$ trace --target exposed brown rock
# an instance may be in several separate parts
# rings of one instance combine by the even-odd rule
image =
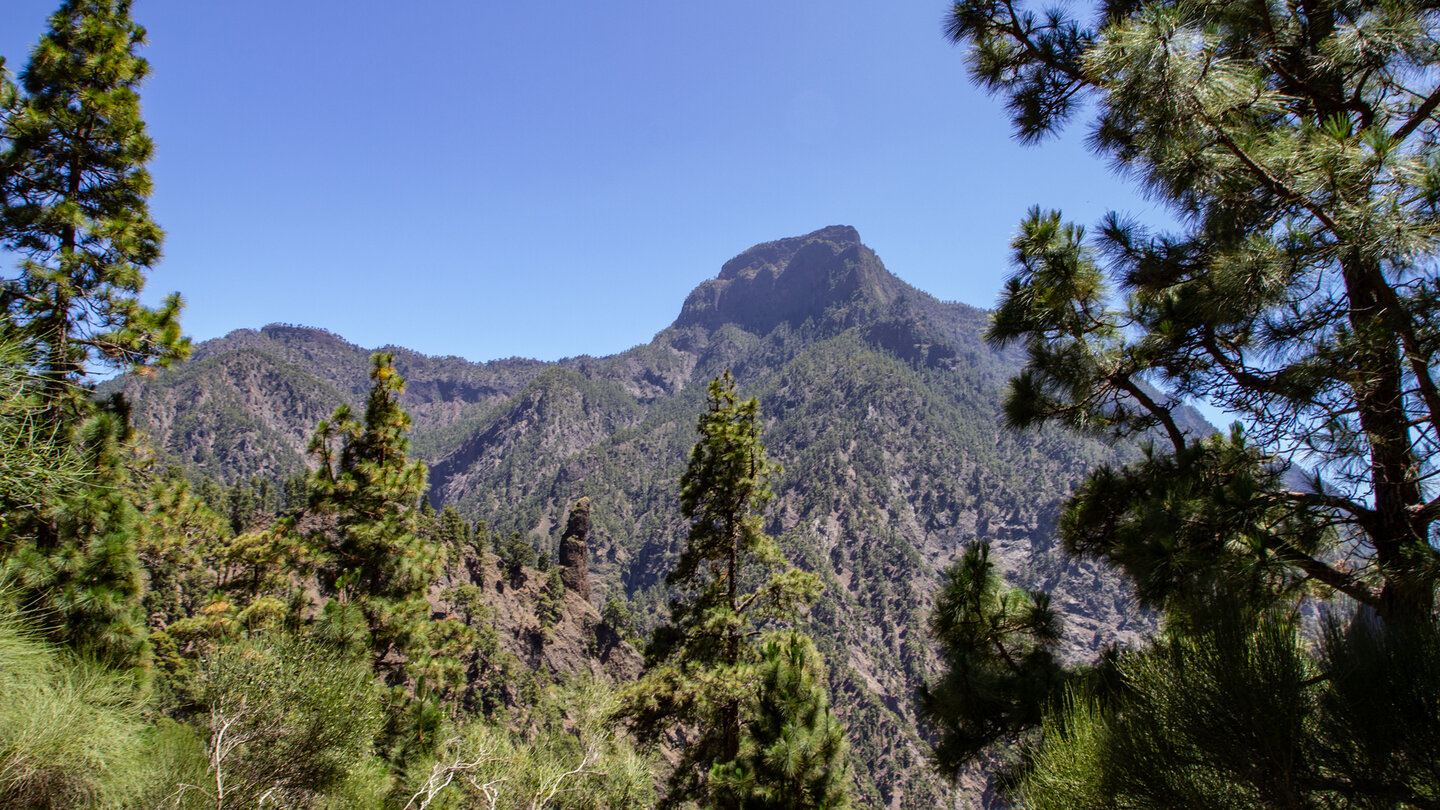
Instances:
[[[628,643],[606,635],[600,612],[576,592],[566,589],[561,596],[560,610],[548,622],[541,619],[538,607],[546,597],[547,577],[531,568],[513,582],[504,571],[495,570],[496,556],[470,548],[435,581],[428,595],[433,616],[462,620],[479,635],[492,637],[498,648],[477,659],[478,648],[463,659],[469,669],[466,701],[497,699],[511,707],[522,699],[523,687],[517,673],[534,672],[542,681],[558,682],[577,675],[597,678],[614,685],[637,680],[644,666],[643,656]],[[479,608],[459,607],[455,590],[467,585],[479,586]],[[503,660],[512,655],[518,665],[509,670]]]
[[[589,497],[582,497],[576,503],[570,513],[566,529],[561,539],[559,551],[559,562],[562,580],[567,589],[576,592],[580,597],[588,602],[590,598],[590,587],[588,573],[588,538],[590,527],[591,504]]]

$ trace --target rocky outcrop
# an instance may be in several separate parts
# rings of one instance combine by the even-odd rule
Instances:
[[[467,545],[432,586],[428,595],[433,617],[461,620],[480,638],[473,649],[461,657],[469,668],[466,689],[475,694],[487,693],[512,706],[522,698],[520,684],[513,679],[523,671],[543,681],[561,681],[578,676],[619,684],[636,680],[644,668],[643,657],[631,644],[609,632],[598,610],[568,586],[556,595],[545,572],[525,568],[517,578],[493,553]]]
[[[591,503],[589,497],[581,497],[575,504],[570,513],[565,531],[561,539],[559,551],[559,560],[562,581],[567,589],[576,593],[584,600],[588,602],[590,598],[590,586],[588,570],[588,538],[590,530]]]
[[[854,227],[833,226],[802,236],[757,245],[726,263],[718,277],[700,284],[687,298],[674,328],[697,326],[711,330],[730,323],[758,335],[765,335],[783,322],[797,327],[806,321],[827,322],[830,327],[845,328],[888,307],[903,291],[904,285],[886,271],[876,255],[862,243]]]

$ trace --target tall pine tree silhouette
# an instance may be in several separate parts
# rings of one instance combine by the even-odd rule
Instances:
[[[68,0],[50,19],[50,29],[35,49],[21,78],[22,97],[6,122],[0,172],[4,180],[5,205],[0,210],[0,240],[22,258],[19,276],[0,293],[9,324],[43,350],[42,362],[52,400],[86,377],[91,362],[122,368],[155,363],[163,365],[187,355],[190,343],[179,332],[180,296],[171,294],[158,309],[139,304],[145,271],[159,259],[163,232],[150,218],[148,200],[152,184],[146,165],[154,150],[140,114],[138,87],[149,71],[148,63],[135,52],[144,40],[144,30],[131,19],[127,0]]]
[[[84,384],[94,362],[119,369],[171,362],[186,355],[190,344],[179,332],[180,297],[173,295],[155,310],[138,303],[145,272],[159,257],[162,234],[148,214],[151,179],[145,167],[153,149],[140,115],[138,88],[149,68],[136,53],[145,32],[131,20],[125,0],[68,0],[55,13],[20,78],[20,88],[0,87],[0,245],[21,260],[16,275],[0,286],[0,332],[25,348],[24,368],[33,376],[26,393],[38,404],[46,435],[61,445],[75,443],[83,463],[83,485],[7,514],[0,544],[9,578],[18,585],[17,597],[57,636],[104,662],[120,666],[144,664],[146,652],[140,607],[141,579],[134,538],[138,488],[131,483],[126,459],[130,437],[126,410],[121,400],[93,403]]]
[[[410,417],[398,403],[405,381],[393,368],[393,355],[379,352],[372,357],[371,388],[363,417],[356,421],[347,405],[339,407],[330,420],[320,422],[309,447],[320,465],[312,477],[312,506],[335,514],[335,529],[322,538],[322,551],[327,559],[320,572],[323,583],[336,592],[343,613],[353,606],[364,618],[377,665],[391,653],[405,654],[419,624],[429,616],[423,594],[437,572],[439,561],[435,547],[420,536],[418,504],[426,489],[427,470],[423,462],[408,460]]]
[[[761,511],[772,496],[767,480],[778,468],[767,460],[760,435],[757,400],[739,400],[729,371],[709,385],[706,410],[697,422],[700,435],[681,481],[681,513],[692,522],[687,543],[667,581],[679,593],[672,602],[670,622],[656,630],[647,652],[649,668],[642,680],[627,692],[625,713],[643,736],[654,738],[676,725],[695,724],[700,731],[688,743],[670,780],[664,805],[673,807],[689,801],[722,808],[739,808],[744,794],[736,790],[712,791],[711,768],[718,763],[735,763],[740,756],[755,709],[752,700],[760,657],[757,639],[779,624],[794,621],[800,608],[815,598],[820,586],[814,575],[789,567],[774,540],[763,531]]]

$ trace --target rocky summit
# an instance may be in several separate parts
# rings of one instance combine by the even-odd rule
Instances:
[[[729,368],[744,395],[760,398],[768,455],[782,465],[766,524],[794,564],[818,574],[826,588],[809,615],[809,629],[827,660],[833,706],[849,730],[862,807],[931,808],[953,801],[956,789],[931,770],[916,713],[915,692],[937,664],[925,623],[939,571],[971,541],[989,539],[1010,580],[1050,591],[1065,615],[1066,644],[1076,656],[1145,631],[1132,601],[1108,574],[1067,559],[1055,545],[1054,524],[1061,501],[1087,470],[1133,451],[1054,431],[1015,433],[1004,428],[1000,399],[1020,359],[985,344],[986,311],[940,301],[893,276],[852,227],[837,226],[754,246],[732,259],[687,297],[676,320],[644,345],[607,357],[582,356],[549,363],[514,358],[480,363],[386,347],[409,384],[401,403],[414,416],[413,447],[430,465],[430,499],[506,534],[519,532],[550,558],[564,561],[570,592],[598,607],[613,597],[627,604],[645,632],[666,614],[665,578],[686,535],[676,493],[709,381]],[[283,476],[304,469],[307,435],[338,403],[358,403],[366,388],[369,351],[316,328],[272,325],[206,342],[189,363],[154,377],[121,379],[138,425],[151,434],[163,459],[222,480]],[[980,799],[984,779],[962,775],[958,791]]]

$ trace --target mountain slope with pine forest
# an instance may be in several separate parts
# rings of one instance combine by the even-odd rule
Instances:
[[[924,622],[939,573],[970,541],[988,540],[1013,582],[1049,590],[1066,616],[1066,644],[1075,656],[1141,634],[1147,626],[1112,575],[1069,561],[1054,543],[1057,506],[1086,471],[1134,452],[1053,430],[1018,433],[1003,428],[1002,393],[1022,358],[985,345],[986,311],[937,300],[893,276],[851,227],[838,226],[750,248],[689,294],[677,319],[646,344],[610,357],[575,357],[552,364],[514,358],[481,364],[394,349],[396,368],[409,382],[401,403],[414,416],[413,447],[430,465],[430,501],[487,522],[498,536],[517,532],[553,558],[569,506],[585,496],[594,504],[591,544],[594,605],[618,596],[647,632],[666,613],[665,577],[684,541],[677,489],[709,381],[729,368],[744,395],[760,398],[768,455],[782,465],[766,524],[793,562],[821,577],[826,589],[811,613],[809,631],[828,660],[833,704],[847,727],[865,806],[935,807],[952,792],[928,767],[915,707],[915,691],[936,665]],[[341,402],[358,403],[366,390],[369,352],[321,329],[273,325],[201,344],[190,363],[152,378],[120,379],[138,425],[150,433],[162,457],[222,481],[290,475],[304,468],[308,433]]]

